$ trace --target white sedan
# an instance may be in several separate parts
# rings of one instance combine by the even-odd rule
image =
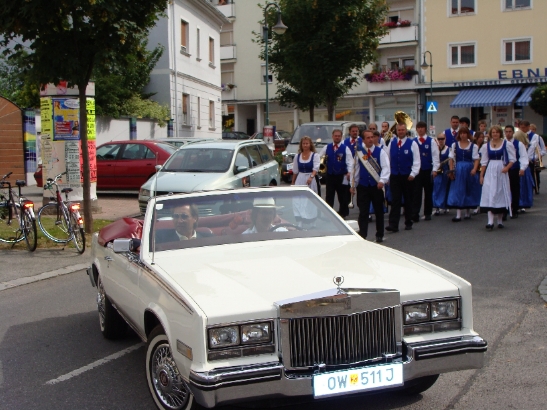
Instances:
[[[409,255],[364,240],[319,197],[305,187],[241,189],[151,198],[143,221],[124,219],[106,227],[92,238],[92,263],[88,271],[92,285],[98,288],[97,298],[101,331],[107,339],[122,337],[128,325],[147,343],[146,372],[150,393],[159,409],[192,409],[198,404],[210,408],[229,402],[300,396],[311,396],[318,400],[327,397],[389,390],[418,394],[433,385],[441,373],[482,367],[487,344],[473,329],[471,285],[463,279],[439,267]]]

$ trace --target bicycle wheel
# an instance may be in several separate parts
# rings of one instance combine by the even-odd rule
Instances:
[[[19,207],[17,203],[14,208],[14,205],[10,205],[12,213],[11,217],[13,218],[9,222],[9,210],[8,206],[4,206],[0,207],[0,242],[11,244],[16,244],[24,239],[19,223],[17,216],[15,207]]]
[[[37,244],[37,232],[36,221],[28,210],[23,210],[21,215],[22,221],[22,228],[24,233],[24,237],[27,245],[28,250],[31,252],[35,251]]]
[[[69,220],[62,208],[55,203],[50,203],[43,206],[38,213],[38,226],[47,238],[57,243],[66,243],[73,239],[69,227]]]
[[[76,214],[71,212],[70,217],[70,221],[72,230],[73,240],[76,248],[79,254],[82,254],[85,250],[85,236],[84,229],[79,226],[78,218]]]

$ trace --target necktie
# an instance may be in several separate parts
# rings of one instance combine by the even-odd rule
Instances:
[[[455,137],[456,136],[456,132],[454,129],[452,132],[452,136]]]
[[[400,139],[398,142],[398,147],[399,149],[402,145],[402,141]]]
[[[335,143],[333,148],[335,152],[337,151],[338,147],[337,143],[336,145]]]
[[[370,149],[368,149],[368,156],[370,157],[372,154]]]
[[[356,139],[352,139],[351,142],[352,145],[354,145],[356,141]]]
[[[421,137],[419,137],[419,140],[421,144],[424,144],[425,140],[425,138]]]

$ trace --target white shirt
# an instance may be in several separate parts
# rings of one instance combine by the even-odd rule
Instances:
[[[527,134],[529,138],[530,141],[529,154],[531,150],[532,156],[532,161],[536,159],[536,147],[539,146],[540,154],[541,156],[545,156],[546,150],[545,144],[542,137],[537,134],[533,133],[532,134],[531,136]]]
[[[525,146],[522,142],[518,141],[518,151],[516,154],[520,163],[520,170],[521,170],[525,171],[529,164],[529,159],[527,151]],[[510,140],[506,139],[508,143],[514,146],[514,138]]]
[[[373,145],[370,149],[372,154],[376,150],[380,150],[380,168],[381,166],[380,180],[384,185],[389,182],[390,174],[390,162],[389,157],[385,150],[379,147]],[[358,184],[360,173],[360,165],[355,170],[355,178],[356,184]],[[364,144],[362,144],[363,149],[365,152],[368,150]],[[356,161],[360,162],[360,158],[355,158]],[[352,181],[352,187],[353,185],[353,179]]]
[[[344,149],[345,147],[346,162],[346,166],[350,174],[353,170],[354,162],[351,151],[342,141],[338,144],[338,150]],[[319,154],[320,157],[326,155],[328,145],[323,147]],[[344,180],[347,181],[347,179]]]
[[[433,167],[431,170],[436,172],[439,168],[440,164],[439,159],[439,149],[435,139],[433,137],[432,140],[431,144],[432,164]],[[418,135],[415,140],[419,145],[422,145],[420,141],[419,140],[420,136]],[[427,143],[427,135],[424,135],[423,139],[424,138],[425,138]]]
[[[413,156],[413,164],[412,164],[410,176],[415,177],[419,173],[421,164],[419,148],[417,144],[417,140],[411,139],[412,143],[411,145],[411,149]],[[399,138],[394,136],[390,143],[391,144],[398,144]],[[406,136],[400,141],[403,146],[406,142],[407,138]],[[390,155],[391,151],[389,148],[388,152],[389,156],[389,160],[391,160]]]
[[[301,154],[299,154],[295,155],[293,163],[293,174],[297,174],[299,173],[298,162],[298,156],[300,155],[300,161],[303,163],[308,163],[312,158],[313,156],[313,171],[318,172],[320,164],[320,155],[316,153],[311,153],[310,157],[306,160],[302,158]],[[350,155],[351,157],[351,152]]]
[[[472,159],[473,161],[479,159],[480,159],[479,152],[478,148],[476,144],[471,144],[471,142],[467,148],[462,148],[460,142],[455,142],[454,144],[453,142],[451,149],[450,148],[449,158],[456,161],[456,156],[455,152],[456,148],[456,143],[460,149],[467,150],[472,146],[473,148],[472,155]],[[484,143],[483,147],[486,145]]]
[[[488,153],[488,147],[490,143],[485,143],[481,148],[480,152],[481,154],[481,166],[484,166],[488,165],[489,160]],[[509,161],[507,162],[512,162],[514,163],[516,161],[515,148],[513,144],[511,143],[507,143],[506,145],[507,151],[508,157],[509,155]],[[495,148],[490,147],[491,150],[496,151],[502,149],[503,145],[502,143],[499,147]]]

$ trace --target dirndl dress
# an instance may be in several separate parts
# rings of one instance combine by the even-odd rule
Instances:
[[[433,183],[433,195],[432,193],[433,206],[434,208],[445,209],[447,208],[447,199],[450,181],[448,173],[449,169],[449,165],[447,161],[447,163],[443,164],[441,168],[443,172],[439,174],[434,178]],[[444,153],[441,150],[440,155],[440,163],[448,159],[450,150],[447,146]]]
[[[519,208],[530,208],[533,206],[534,192],[535,184],[530,167],[526,168],[524,176],[520,180],[520,193]]]
[[[481,188],[478,171],[473,177],[470,173],[474,166],[474,161],[479,158],[475,143],[470,143],[466,149],[461,148],[459,142],[455,142],[452,147],[451,156],[456,162],[455,169],[455,180],[451,180],[447,201],[448,208],[459,209],[470,209],[478,207],[481,199]]]
[[[490,211],[496,214],[504,213],[508,211],[511,215],[511,198],[509,173],[502,173],[502,169],[510,162],[515,162],[514,146],[504,141],[498,149],[492,149],[490,141],[481,148],[481,166],[487,166],[482,187],[482,193],[480,203],[481,212],[486,212]]]

